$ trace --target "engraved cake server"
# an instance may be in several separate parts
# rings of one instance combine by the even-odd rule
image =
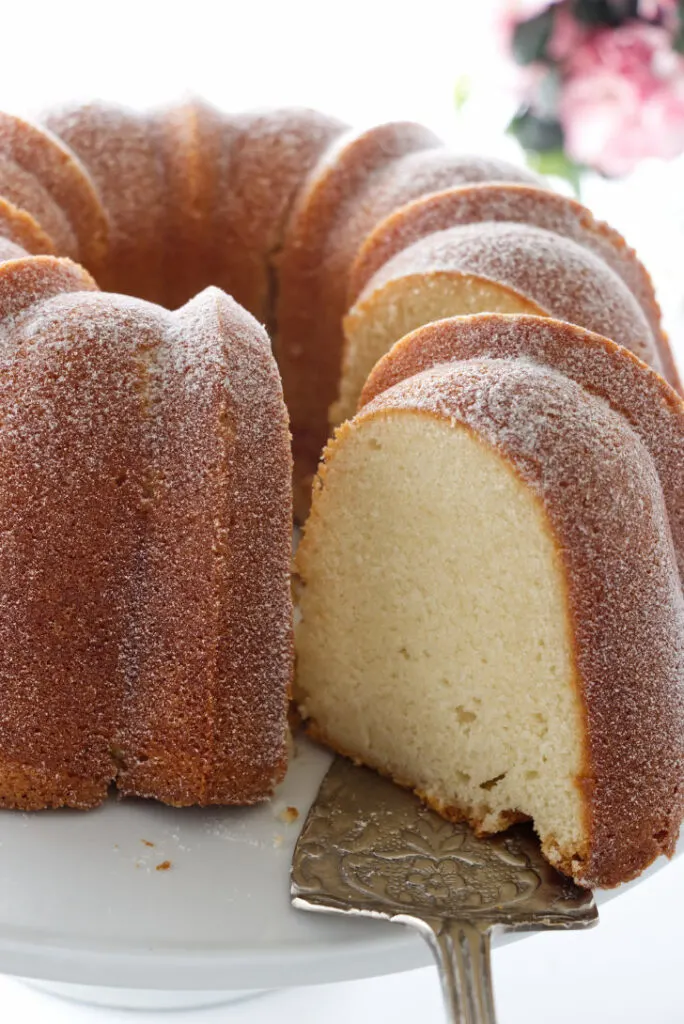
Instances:
[[[492,929],[525,931],[590,927],[599,920],[593,895],[558,873],[542,858],[538,842],[528,826],[517,826],[489,839],[478,839],[468,826],[451,824],[423,805],[414,795],[366,769],[337,757],[327,774],[299,838],[292,862],[291,889],[293,906],[301,909],[345,913],[394,921],[417,929],[427,940],[437,960],[449,1021],[459,1024],[495,1024],[490,958],[490,944]]]

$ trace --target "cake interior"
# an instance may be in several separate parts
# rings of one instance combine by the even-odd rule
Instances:
[[[520,816],[532,817],[546,855],[559,864],[582,850],[587,834],[577,780],[583,766],[584,721],[578,696],[568,621],[565,575],[542,503],[501,455],[461,425],[408,409],[374,412],[342,431],[329,459],[324,482],[297,554],[301,619],[298,627],[296,696],[311,731],[338,749],[412,787],[447,815],[466,818],[482,833],[498,831]]]
[[[528,299],[509,288],[480,277],[461,273],[435,272],[429,275],[416,274],[389,282],[355,305],[344,320],[345,344],[339,390],[339,398],[330,410],[330,421],[334,426],[355,414],[359,397],[367,378],[377,361],[389,351],[396,342],[418,327],[446,317],[487,312],[545,315],[545,311]]]

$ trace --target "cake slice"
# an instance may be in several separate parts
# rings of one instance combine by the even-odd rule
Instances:
[[[374,364],[399,339],[420,326],[439,319],[478,312],[523,313],[546,315],[573,323],[619,341],[656,369],[662,370],[660,355],[642,308],[621,278],[596,254],[568,238],[531,225],[494,221],[457,226],[427,235],[392,257],[371,279],[344,320],[345,342],[338,399],[329,412],[333,426],[354,413],[361,389]]]
[[[596,220],[588,209],[570,198],[551,191],[522,184],[479,183],[422,196],[394,211],[369,234],[359,252],[350,273],[348,307],[353,305],[373,275],[396,254],[427,235],[460,225],[493,222],[529,224],[568,238],[599,256],[624,282],[641,305],[658,349],[666,378],[674,388],[681,390],[676,368],[661,321],[661,313],[650,276],[634,251],[617,231],[608,224]]]
[[[481,835],[496,832],[521,819],[531,818],[548,860],[584,886],[612,886],[635,876],[660,853],[672,853],[683,812],[681,766],[684,761],[684,605],[661,483],[653,457],[624,417],[569,376],[525,358],[476,358],[434,365],[383,390],[340,428],[326,450],[296,563],[300,580],[296,696],[309,732],[337,750],[410,786],[445,817],[468,820]]]

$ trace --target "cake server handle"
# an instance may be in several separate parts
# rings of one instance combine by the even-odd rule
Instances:
[[[443,992],[448,1024],[496,1024],[491,969],[491,925],[487,922],[475,923],[470,920],[446,919],[422,919],[420,930],[432,949],[437,965]]]

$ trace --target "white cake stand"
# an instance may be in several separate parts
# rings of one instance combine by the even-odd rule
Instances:
[[[277,988],[358,979],[415,968],[431,962],[424,942],[399,926],[298,912],[289,905],[289,865],[299,829],[330,761],[328,754],[301,740],[297,755],[273,803],[250,809],[175,810],[151,802],[111,800],[95,812],[0,812],[0,973],[18,975],[60,994],[106,1005],[153,1008],[209,1005]],[[289,808],[296,808],[299,817],[291,822]]]

